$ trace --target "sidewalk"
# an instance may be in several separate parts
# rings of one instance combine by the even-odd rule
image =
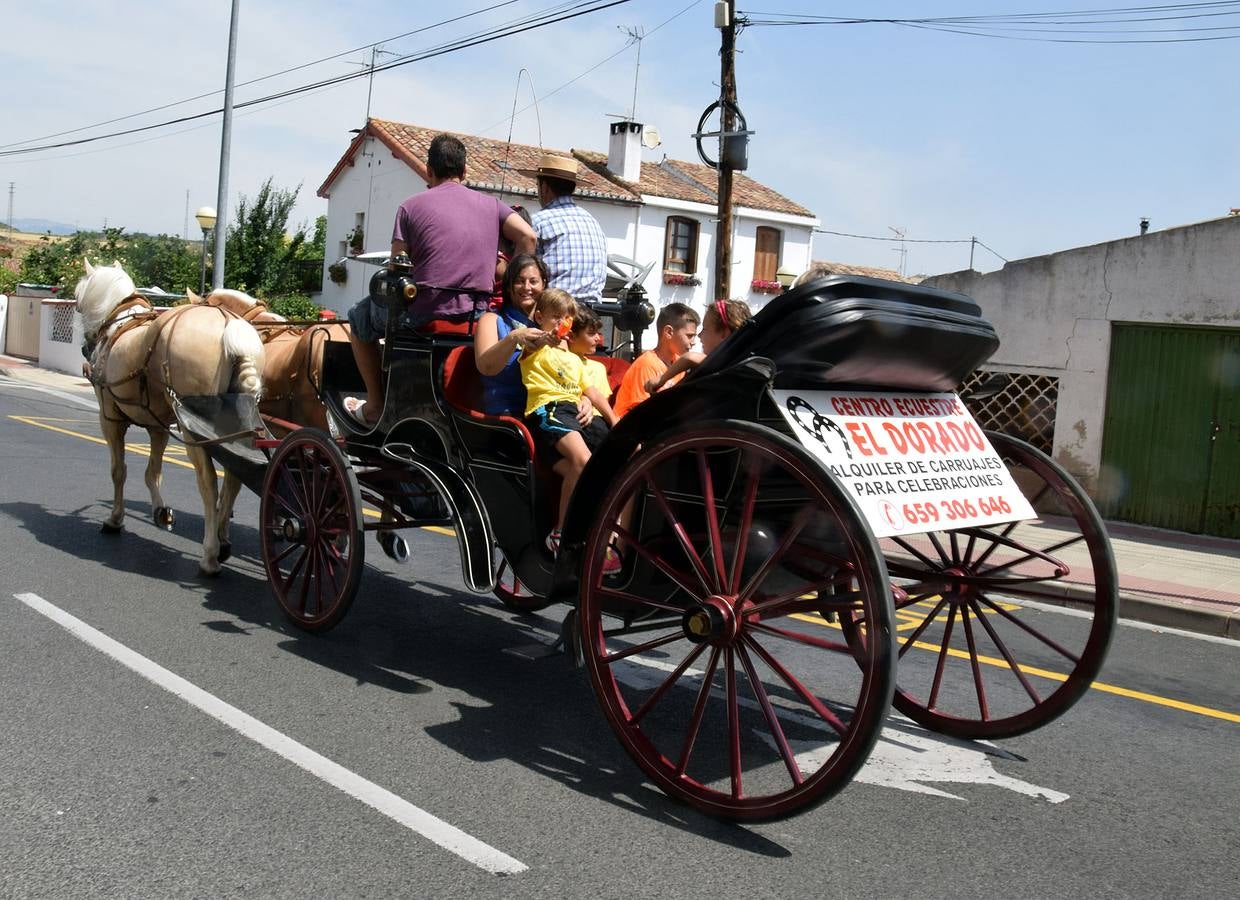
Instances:
[[[1240,541],[1204,536],[1115,522],[1107,523],[1119,575],[1120,617],[1212,635],[1240,639]],[[90,386],[82,377],[41,369],[26,360],[0,355],[0,375],[74,392],[85,391]],[[1073,571],[1068,581],[1075,582],[1076,592],[1070,584],[1067,595],[1090,592],[1090,570],[1083,550],[1077,549],[1063,554]]]

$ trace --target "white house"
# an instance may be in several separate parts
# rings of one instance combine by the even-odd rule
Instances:
[[[457,134],[467,147],[467,185],[500,196],[505,202],[537,211],[536,182],[518,170],[533,170],[544,151],[575,157],[580,164],[576,202],[596,216],[608,238],[609,252],[654,265],[643,286],[656,307],[678,300],[701,309],[714,295],[714,245],[717,212],[716,171],[701,164],[666,159],[656,162],[641,160],[643,125],[622,120],[611,124],[608,154],[581,150],[562,151]],[[366,251],[389,249],[396,208],[407,198],[426,189],[425,156],[430,143],[439,130],[371,118],[352,142],[317,192],[328,201],[327,243],[321,304],[343,314],[365,291],[370,273],[360,264],[346,263],[347,281],[335,284],[329,276],[329,265],[350,253],[350,234],[359,231]],[[754,282],[775,282],[778,268],[799,272],[809,267],[813,230],[820,222],[811,211],[739,172],[734,175],[732,238],[732,296],[744,297],[757,310],[771,295],[752,290]]]

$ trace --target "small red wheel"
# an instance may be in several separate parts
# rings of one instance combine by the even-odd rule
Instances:
[[[544,597],[533,593],[523,584],[506,558],[501,554],[493,593],[502,605],[509,609],[519,612],[533,612],[546,608],[552,602]]]
[[[895,676],[891,637],[851,648],[822,616],[824,609],[848,609],[866,617],[882,634],[892,613],[885,569],[874,538],[840,485],[805,450],[781,434],[750,422],[709,422],[650,440],[619,474],[584,544],[579,609],[583,658],[605,715],[628,753],[663,791],[712,815],[743,820],[768,819],[800,812],[841,789],[864,763],[883,725]],[[610,543],[627,559],[620,574],[606,575],[603,562]],[[800,563],[809,555],[817,561],[808,569]]]
[[[1061,466],[1025,442],[990,431],[987,435],[1037,512],[1036,520],[885,539],[881,541],[892,583],[903,590],[896,603],[899,662],[894,707],[931,730],[966,738],[994,738],[1024,733],[1059,717],[1079,699],[1099,672],[1116,623],[1118,594],[1115,563],[1104,525],[1088,497]],[[854,638],[865,631],[861,616],[844,624]]]
[[[298,627],[311,632],[323,632],[335,626],[346,613],[355,596],[364,562],[364,545],[360,493],[353,470],[335,442],[324,432],[304,427],[286,436],[276,450],[266,473],[260,507],[260,529],[263,558],[271,588],[283,612]]]

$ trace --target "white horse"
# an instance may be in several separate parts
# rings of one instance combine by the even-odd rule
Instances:
[[[162,459],[175,418],[172,398],[242,392],[260,396],[265,349],[254,327],[230,312],[215,307],[187,305],[157,315],[119,264],[96,267],[85,261],[85,277],[79,281],[75,292],[90,355],[90,373],[99,403],[101,427],[110,451],[114,494],[112,510],[101,529],[107,533],[119,532],[124,525],[123,488],[126,472],[124,435],[131,423],[146,429],[151,439],[146,479],[157,524],[170,529],[174,516],[161,497]],[[204,535],[200,572],[215,576],[229,553],[228,530],[232,507],[241,484],[235,476],[227,475],[219,489],[213,464],[203,447],[190,443],[186,448],[195,470],[204,508]]]

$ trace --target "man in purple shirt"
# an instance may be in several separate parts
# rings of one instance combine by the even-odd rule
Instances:
[[[428,190],[407,199],[397,210],[391,249],[392,258],[405,253],[412,262],[414,280],[423,287],[405,315],[415,328],[433,320],[468,322],[489,297],[493,289],[500,235],[512,241],[519,253],[533,253],[537,236],[527,222],[502,201],[465,187],[466,148],[458,138],[441,133],[432,140],[427,155]],[[387,311],[366,296],[349,310],[352,350],[367,390],[368,401],[346,400],[346,408],[361,423],[369,426],[378,421],[382,410],[383,391],[378,341],[385,333]]]

